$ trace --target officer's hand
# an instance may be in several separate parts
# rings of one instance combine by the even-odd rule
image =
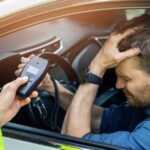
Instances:
[[[36,97],[38,94],[38,93],[34,91],[30,96],[25,99],[21,99],[20,97],[16,96],[16,92],[19,87],[24,84],[28,81],[28,78],[26,77],[22,77],[24,78],[18,78],[15,80],[5,85],[2,89],[2,90],[0,94],[0,127],[2,126],[13,118],[17,113],[21,107],[29,103],[30,103],[32,97]]]

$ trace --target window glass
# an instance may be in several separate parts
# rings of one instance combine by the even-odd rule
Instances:
[[[145,13],[146,9],[130,9],[126,10],[126,19],[129,20],[135,17],[137,17]]]

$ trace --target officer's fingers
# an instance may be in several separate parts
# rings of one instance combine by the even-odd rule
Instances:
[[[139,48],[132,48],[128,50],[127,50],[124,52],[120,52],[120,59],[123,60],[127,58],[132,57],[137,55],[141,52]]]
[[[37,91],[33,91],[30,96],[24,99],[20,100],[21,106],[21,107],[26,105],[30,103],[32,98],[35,97],[39,96],[38,95],[38,92]]]
[[[14,91],[16,91],[20,86],[24,84],[28,81],[28,77],[27,76],[25,77],[20,77],[13,81],[9,83],[10,84],[6,87],[9,88],[10,88]]]
[[[37,91],[33,91],[29,97],[31,98],[36,97],[38,96],[38,92]]]
[[[6,89],[8,88],[6,87],[8,87],[10,83],[8,83],[4,85],[2,89],[2,91]]]
[[[20,103],[21,107],[22,107],[30,103],[31,102],[31,98],[27,97],[26,99],[20,100]]]

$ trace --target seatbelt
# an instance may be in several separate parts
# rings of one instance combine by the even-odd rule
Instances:
[[[0,150],[4,150],[4,146],[2,136],[2,132],[0,128]]]
[[[100,106],[105,103],[108,99],[119,92],[121,90],[117,90],[116,88],[112,88],[108,89],[108,90],[104,92],[100,95],[97,97],[96,98],[94,104],[98,106]]]

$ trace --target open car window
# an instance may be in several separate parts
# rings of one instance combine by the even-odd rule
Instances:
[[[14,72],[20,62],[20,58],[29,56],[31,54],[39,55],[43,54],[51,62],[49,72],[53,78],[58,80],[66,88],[75,93],[80,82],[82,82],[89,64],[101,48],[116,25],[124,23],[125,21],[141,15],[148,12],[149,7],[140,7],[138,6],[134,9],[127,6],[122,8],[121,7],[114,9],[110,8],[100,10],[96,9],[90,12],[86,11],[78,14],[71,14],[64,17],[54,18],[51,20],[42,21],[33,25],[23,28],[0,37],[0,67],[1,71],[0,82],[1,87],[16,78]],[[53,110],[55,104],[53,96],[45,92],[40,92],[41,99],[45,99],[42,104],[47,111],[47,120],[42,116],[40,111],[35,107],[34,102],[27,106],[22,108],[19,112],[7,125],[3,127],[4,142],[6,146],[6,150],[15,144],[20,149],[21,145],[26,145],[30,149],[34,148],[47,150],[49,147],[53,149],[65,149],[69,148],[88,149],[109,149],[120,150],[124,148],[102,143],[98,143],[59,134],[61,132],[51,126],[49,120],[56,114]],[[101,89],[98,90],[97,96],[95,102],[96,105],[101,105],[104,107],[108,107],[112,104],[119,105],[127,100],[124,94],[115,88],[116,76],[114,69],[107,71]],[[58,113],[59,115],[56,122],[61,129],[66,110],[62,109]],[[43,106],[41,110],[43,111]]]
[[[142,15],[146,12],[146,9],[135,9],[137,10],[133,9],[129,9],[127,10],[126,11],[126,16],[127,20],[131,20],[131,19],[139,16]]]

